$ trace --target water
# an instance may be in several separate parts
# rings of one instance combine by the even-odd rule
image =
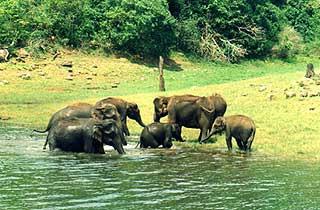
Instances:
[[[253,153],[252,155],[236,154],[228,155],[223,149],[210,153],[202,153],[188,149],[176,148],[168,150],[156,149],[145,150],[135,149],[133,143],[126,147],[127,154],[123,156],[119,155],[108,146],[106,155],[94,155],[41,151],[45,136],[29,137],[30,131],[16,128],[6,128],[2,127],[0,139],[0,209],[142,209],[146,210],[165,209],[191,209],[291,209],[320,209],[320,164],[308,164],[296,161],[282,161]]]

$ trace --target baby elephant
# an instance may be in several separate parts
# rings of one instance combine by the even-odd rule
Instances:
[[[172,143],[172,138],[173,138],[179,141],[183,141],[182,137],[181,136],[181,129],[177,124],[173,124],[154,122],[144,127],[140,136],[140,148],[149,148],[147,147],[156,148],[158,147],[162,144],[164,148],[171,148],[173,144]]]
[[[256,129],[255,125],[252,119],[246,116],[242,115],[231,115],[233,116],[222,117],[218,117],[216,118],[212,127],[212,130],[208,136],[200,142],[203,142],[210,138],[213,134],[222,133],[224,130],[226,133],[226,141],[228,148],[229,152],[232,148],[232,143],[231,141],[233,136],[235,138],[237,143],[240,150],[250,151],[253,140],[254,140]]]

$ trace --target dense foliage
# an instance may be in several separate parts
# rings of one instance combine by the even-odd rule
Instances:
[[[28,47],[34,50],[47,51],[59,45],[77,48],[102,48],[109,51],[127,52],[134,55],[149,56],[168,55],[172,49],[193,53],[213,60],[228,61],[237,61],[243,57],[252,58],[258,58],[269,56],[276,47],[283,55],[291,55],[285,51],[294,47],[290,38],[282,38],[283,34],[288,34],[287,30],[296,37],[301,35],[305,43],[320,39],[320,3],[316,0],[227,0],[89,0],[1,0],[0,5],[0,47]]]

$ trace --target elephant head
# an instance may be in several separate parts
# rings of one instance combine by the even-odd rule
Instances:
[[[153,100],[154,108],[154,114],[153,119],[154,117],[154,122],[159,122],[161,117],[163,117],[167,115],[168,113],[167,107],[169,99],[169,97],[159,96],[161,97],[158,97]]]
[[[144,127],[146,126],[143,122],[141,118],[140,111],[137,104],[135,103],[128,103],[126,109],[127,107],[127,112],[126,110],[127,115],[129,118],[134,120],[139,123],[140,126]]]
[[[115,120],[117,125],[121,132],[120,131],[120,136],[122,140],[123,145],[127,145],[127,142],[123,134],[123,126],[120,119],[120,116],[117,110],[116,106],[115,106],[112,104],[106,103],[105,103],[98,105],[94,106],[93,110],[92,111],[92,117],[100,120],[111,119]]]
[[[214,122],[212,126],[211,132],[210,132],[208,136],[207,136],[203,139],[202,139],[200,143],[202,143],[209,139],[211,136],[218,133],[223,133],[221,132],[225,131],[226,127],[226,121],[224,117],[217,117]]]
[[[121,136],[122,132],[117,125],[116,121],[111,119],[106,119],[96,124],[95,125],[93,129],[93,139],[101,143],[112,146],[115,150],[117,150],[119,154],[125,154],[125,152],[123,146],[123,142]]]

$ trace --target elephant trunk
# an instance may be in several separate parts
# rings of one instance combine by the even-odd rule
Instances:
[[[200,144],[204,143],[206,141],[213,135],[214,135],[216,131],[214,130],[216,129],[212,129],[212,130],[209,134],[209,135],[205,137],[205,138],[200,140]]]
[[[139,117],[136,119],[136,123],[137,121],[139,125],[143,127],[147,127],[146,126],[143,122],[141,118],[141,116],[137,116]]]
[[[153,116],[154,123],[155,122],[160,122],[160,115],[155,112]]]
[[[125,152],[123,146],[122,141],[120,136],[116,136],[118,137],[115,137],[113,145],[114,149],[117,150],[118,153],[121,154],[125,154]]]

